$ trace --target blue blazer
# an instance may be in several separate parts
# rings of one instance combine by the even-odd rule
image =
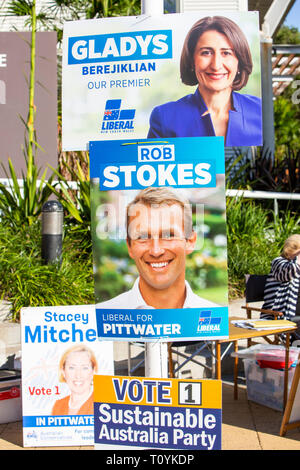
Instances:
[[[154,108],[150,117],[150,127],[147,138],[173,137],[215,136],[212,120],[209,113],[203,116],[203,113],[207,112],[207,107],[197,87],[196,92],[182,98],[175,102],[169,102]],[[255,146],[262,145],[262,116],[261,101],[258,97],[240,94],[236,92],[232,92],[233,102],[234,109],[229,111],[229,118],[225,146]]]

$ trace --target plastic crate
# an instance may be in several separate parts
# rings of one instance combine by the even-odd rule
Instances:
[[[247,396],[249,400],[276,410],[281,411],[283,410],[284,378],[284,370],[279,370],[271,368],[261,368],[255,360],[251,359],[243,359],[244,365],[247,388]],[[295,368],[293,366],[288,373],[288,391],[291,385]]]
[[[21,376],[20,371],[0,369],[0,424],[18,421],[22,420],[22,413],[21,390]]]

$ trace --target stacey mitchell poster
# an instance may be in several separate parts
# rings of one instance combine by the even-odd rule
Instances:
[[[22,393],[23,415],[23,443],[25,447],[44,446],[66,446],[93,445],[94,420],[93,409],[93,380],[94,374],[113,374],[113,347],[111,342],[101,343],[97,337],[95,319],[95,307],[91,305],[83,306],[66,306],[25,308],[21,310],[22,334]]]

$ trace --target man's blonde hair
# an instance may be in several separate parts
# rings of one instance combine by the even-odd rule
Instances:
[[[138,204],[141,204],[150,207],[156,208],[167,205],[170,206],[176,204],[182,207],[183,213],[184,231],[186,239],[190,238],[193,232],[192,209],[189,201],[177,192],[169,188],[163,187],[149,187],[140,191],[136,196],[132,202],[128,204],[126,216],[127,238],[130,243],[129,224],[129,220],[132,215],[133,217],[133,207]]]
[[[282,252],[282,256],[288,259],[293,259],[298,250],[299,252],[300,250],[300,234],[296,234],[292,235],[284,242],[284,246]]]

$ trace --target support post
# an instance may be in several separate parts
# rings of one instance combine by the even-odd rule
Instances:
[[[141,0],[141,11],[142,15],[150,15],[148,16],[155,15],[160,15],[164,13],[164,0]]]
[[[168,348],[167,343],[154,342],[145,343],[145,377],[168,378]]]
[[[261,62],[262,84],[262,102],[263,124],[263,145],[268,151],[274,162],[275,146],[274,114],[273,101],[272,70],[272,39],[264,31],[261,41]]]
[[[147,377],[168,378],[168,352],[167,343],[153,342],[149,343],[145,343],[145,376]],[[164,0],[141,0],[141,13],[144,15],[154,16],[155,15],[162,15],[164,12]]]

